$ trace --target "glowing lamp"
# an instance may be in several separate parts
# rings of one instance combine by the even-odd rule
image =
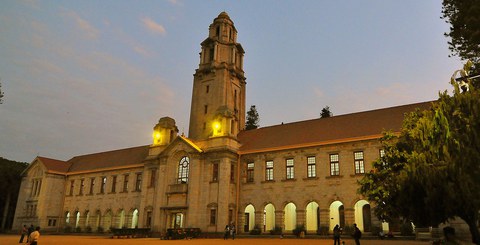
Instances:
[[[154,142],[154,144],[159,144],[160,142],[161,136],[160,132],[156,131],[154,131],[152,135]]]
[[[213,129],[213,135],[215,136],[220,135],[221,127],[221,123],[217,121],[214,121],[212,125]]]

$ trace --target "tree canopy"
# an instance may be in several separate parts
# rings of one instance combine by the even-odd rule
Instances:
[[[4,230],[10,228],[13,220],[13,215],[15,211],[17,199],[21,182],[21,178],[20,174],[28,165],[27,163],[8,160],[0,157],[0,193],[2,193],[0,196],[0,206],[1,224],[0,229]]]
[[[374,171],[365,175],[361,182],[359,191],[370,200],[378,204],[375,213],[381,220],[389,220],[399,215],[419,226],[435,226],[452,218],[459,217],[467,223],[474,243],[480,244],[480,238],[479,231],[476,225],[479,219],[480,201],[480,142],[480,91],[468,82],[469,91],[461,91],[459,83],[452,81],[454,89],[453,96],[446,92],[440,93],[438,101],[433,102],[430,110],[413,112],[407,115],[399,136],[387,132],[381,141],[386,155],[373,163]]]
[[[320,116],[320,118],[325,118],[333,116],[333,114],[330,110],[329,106],[325,106],[321,111]]]
[[[259,127],[259,115],[256,109],[256,105],[252,105],[247,113],[246,119],[246,123],[245,128],[247,130],[255,129]]]
[[[447,23],[451,24],[449,32],[444,35],[450,39],[448,43],[450,49],[454,55],[458,55],[462,60],[470,60],[474,63],[476,68],[472,73],[479,74],[480,72],[480,1],[476,0],[443,0],[442,17]]]

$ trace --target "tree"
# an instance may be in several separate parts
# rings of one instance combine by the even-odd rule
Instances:
[[[321,111],[320,116],[320,118],[327,118],[333,116],[333,114],[330,110],[329,106],[325,106]]]
[[[450,39],[449,43],[449,48],[454,55],[458,55],[463,60],[470,60],[474,63],[476,68],[473,72],[475,74],[479,74],[480,72],[480,1],[476,0],[443,0],[442,17],[447,23],[451,24],[450,31],[444,35]]]
[[[252,105],[247,113],[245,129],[248,130],[255,129],[259,127],[259,115],[256,109],[256,105]]]
[[[451,79],[454,90],[453,95],[449,95],[446,91],[440,94],[438,100],[433,103],[430,110],[413,112],[406,116],[401,132],[398,136],[386,133],[382,141],[385,152],[385,157],[373,163],[374,171],[365,175],[361,182],[359,192],[366,196],[369,200],[378,203],[375,213],[379,218],[388,220],[397,214],[413,222],[418,226],[435,226],[452,218],[459,217],[467,223],[474,243],[480,244],[480,233],[476,225],[479,219],[480,201],[480,147],[480,90],[472,86],[472,81],[468,81],[468,91],[462,91],[459,84]],[[468,65],[466,69],[468,74]]]
[[[4,92],[3,94],[1,82],[0,83],[0,104],[4,103],[3,102]]]
[[[0,230],[5,230],[11,227],[13,219],[13,215],[15,211],[21,180],[20,174],[25,170],[28,165],[27,163],[8,160],[0,157],[0,193],[3,193],[0,196],[0,207],[1,223]]]

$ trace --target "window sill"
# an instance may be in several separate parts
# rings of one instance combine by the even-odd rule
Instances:
[[[356,177],[363,176],[366,174],[364,173],[357,173],[355,174],[351,174],[350,177]]]
[[[281,182],[294,182],[297,180],[294,178],[292,179],[282,179]]]
[[[253,181],[246,181],[248,182],[244,182],[243,184],[250,185],[251,184],[255,184],[255,182]]]
[[[334,175],[332,176],[327,176],[324,178],[329,179],[343,178],[343,175]]]
[[[320,178],[316,176],[315,177],[311,177],[303,178],[303,180],[308,180],[306,181],[313,180],[317,180]]]
[[[266,180],[261,182],[262,184],[265,183],[273,183],[276,181],[274,180]]]

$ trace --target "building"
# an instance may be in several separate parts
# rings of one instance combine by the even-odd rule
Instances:
[[[299,225],[304,225],[308,231],[331,230],[337,224],[343,226],[357,223],[361,230],[368,231],[383,224],[371,214],[374,206],[357,193],[357,180],[371,170],[370,163],[383,154],[379,140],[384,130],[400,130],[405,112],[430,107],[430,102],[421,103],[285,124],[244,131],[245,119],[246,78],[243,69],[244,50],[237,40],[237,30],[226,12],[221,12],[209,27],[208,37],[201,43],[200,64],[194,75],[189,132],[189,136],[179,135],[174,118],[162,117],[153,129],[153,142],[149,145],[73,157],[67,161],[37,157],[23,174],[13,228],[32,223],[52,232],[67,229],[105,231],[113,227],[148,227],[159,233],[174,227],[196,227],[205,232],[222,232],[227,224],[236,223],[238,232],[248,232],[256,225],[266,232],[279,227],[289,233]]]

